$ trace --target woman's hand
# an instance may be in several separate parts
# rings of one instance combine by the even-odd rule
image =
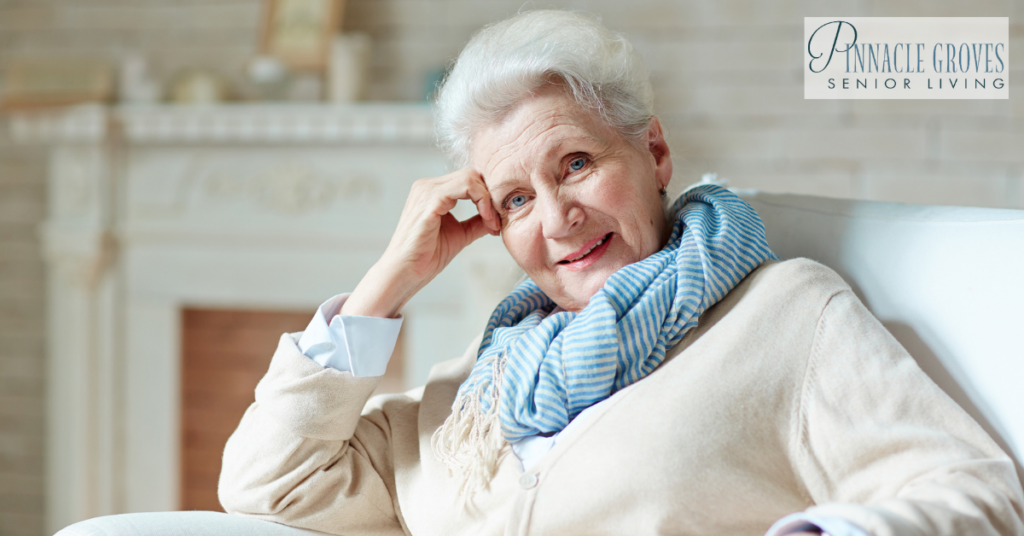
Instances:
[[[502,222],[491,204],[490,195],[480,174],[470,169],[464,169],[439,177],[419,180],[413,185],[396,230],[384,254],[357,286],[343,307],[341,314],[384,317],[394,317],[411,297],[441,272],[462,249],[485,234],[499,234]],[[470,199],[476,206],[479,214],[460,223],[450,212],[460,199]]]

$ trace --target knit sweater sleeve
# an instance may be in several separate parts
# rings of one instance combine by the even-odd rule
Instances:
[[[925,375],[914,360],[848,289],[831,297],[819,320],[799,404],[797,467],[816,506],[809,509],[807,514],[842,518],[876,536],[941,535],[1024,535],[1024,495],[1012,461],[972,418]]]
[[[256,388],[256,401],[249,407],[225,448],[219,485],[219,498],[226,511],[333,534],[403,534],[394,485],[394,473],[391,453],[393,431],[387,417],[419,403],[413,396],[394,395],[362,415],[365,404],[381,377],[355,377],[350,373],[322,367],[301,353],[292,335],[284,334],[268,371]]]

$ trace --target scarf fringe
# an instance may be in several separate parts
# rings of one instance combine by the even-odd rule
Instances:
[[[453,412],[433,434],[431,444],[435,457],[446,465],[450,473],[458,476],[461,480],[459,489],[460,505],[466,508],[474,495],[489,488],[489,484],[508,449],[503,435],[498,411],[503,373],[507,360],[505,352],[491,362],[493,383],[489,396],[490,407],[485,411],[481,402],[487,392],[487,386],[482,384],[472,391],[464,394],[453,406]]]

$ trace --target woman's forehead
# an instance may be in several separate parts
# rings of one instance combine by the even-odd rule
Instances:
[[[474,137],[471,149],[471,161],[474,167],[483,173],[511,166],[519,167],[542,164],[552,159],[558,160],[568,151],[597,150],[610,144],[611,140],[617,133],[594,115],[563,94],[556,93],[548,95],[538,95],[523,101],[499,123],[481,129]]]

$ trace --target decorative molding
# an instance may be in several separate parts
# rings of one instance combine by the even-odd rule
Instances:
[[[431,107],[424,103],[370,103],[342,105],[276,103],[255,104],[193,105],[123,105],[111,107],[88,105],[47,112],[14,114],[11,124],[12,134],[16,140],[33,143],[72,143],[101,140],[116,126],[129,143],[272,143],[276,144],[365,143],[407,143],[432,145],[434,141]]]
[[[95,289],[107,270],[114,263],[117,249],[117,242],[110,230],[100,229],[84,229],[61,226],[48,222],[43,225],[41,233],[44,256],[55,275],[60,275],[70,287],[87,291]]]
[[[98,215],[100,200],[105,182],[102,177],[106,163],[106,153],[98,143],[92,142],[88,145],[84,144],[63,147],[53,153],[51,160],[50,186],[52,190],[51,195],[51,220],[79,219],[85,217]]]
[[[33,143],[66,143],[99,142],[107,136],[109,131],[109,109],[101,105],[82,105],[65,108],[56,111],[17,112],[11,113],[10,130],[14,139],[22,142]]]
[[[339,199],[347,203],[362,202],[376,203],[381,194],[381,188],[372,177],[358,176],[341,179],[329,179],[307,167],[293,162],[286,162],[273,167],[268,171],[251,178],[245,178],[234,174],[214,173],[206,177],[202,186],[204,194],[211,198],[231,198],[238,197],[250,199],[258,205],[283,214],[307,214],[325,209]]]
[[[213,174],[205,179],[204,188],[206,195],[213,198],[236,197],[245,197],[268,209],[285,214],[298,214],[321,210],[331,203],[335,194],[335,189],[333,184],[308,168],[297,164],[284,164],[251,178],[243,178],[236,175]]]

